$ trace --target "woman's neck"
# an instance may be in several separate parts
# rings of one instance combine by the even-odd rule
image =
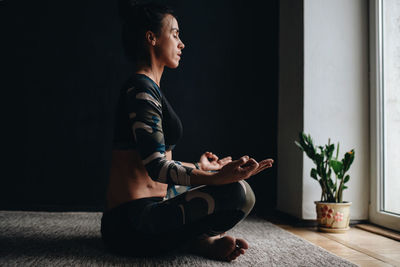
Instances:
[[[150,78],[160,87],[160,81],[163,73],[164,67],[165,66],[161,66],[151,65],[153,66],[145,67],[140,67],[136,72],[136,73],[141,74],[143,74],[149,77]]]

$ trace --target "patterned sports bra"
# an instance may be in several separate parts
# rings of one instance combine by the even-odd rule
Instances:
[[[155,181],[168,184],[190,185],[190,174],[193,169],[185,166],[182,166],[180,162],[166,159],[165,152],[173,149],[182,135],[182,125],[180,120],[155,82],[145,75],[141,74],[135,74],[129,82],[128,89],[122,89],[118,100],[114,132],[113,149],[119,149],[126,150],[133,149],[138,151],[149,175]]]

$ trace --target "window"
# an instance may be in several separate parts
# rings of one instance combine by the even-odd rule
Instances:
[[[370,59],[371,119],[371,200],[369,213],[371,222],[396,230],[400,232],[400,0],[370,0]]]

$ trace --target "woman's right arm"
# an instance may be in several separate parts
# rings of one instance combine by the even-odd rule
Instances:
[[[163,183],[182,185],[214,185],[230,183],[249,178],[260,168],[260,164],[247,156],[242,157],[225,165],[218,172],[212,173],[191,168],[186,166],[182,166],[180,162],[166,159],[165,152],[164,136],[162,129],[162,114],[160,96],[155,88],[143,87],[144,88],[127,89],[127,109],[130,120],[134,138],[136,139],[137,149],[143,161],[143,163],[150,177],[155,181]]]

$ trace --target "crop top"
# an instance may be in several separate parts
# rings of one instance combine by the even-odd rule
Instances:
[[[155,82],[144,74],[134,74],[132,78],[128,81],[128,85],[123,88],[120,93],[117,106],[114,132],[113,149],[128,150],[132,149],[137,150],[151,179],[160,183],[182,185],[190,185],[190,175],[193,169],[182,165],[179,161],[167,160],[165,152],[173,149],[182,135],[182,125],[180,120]]]

